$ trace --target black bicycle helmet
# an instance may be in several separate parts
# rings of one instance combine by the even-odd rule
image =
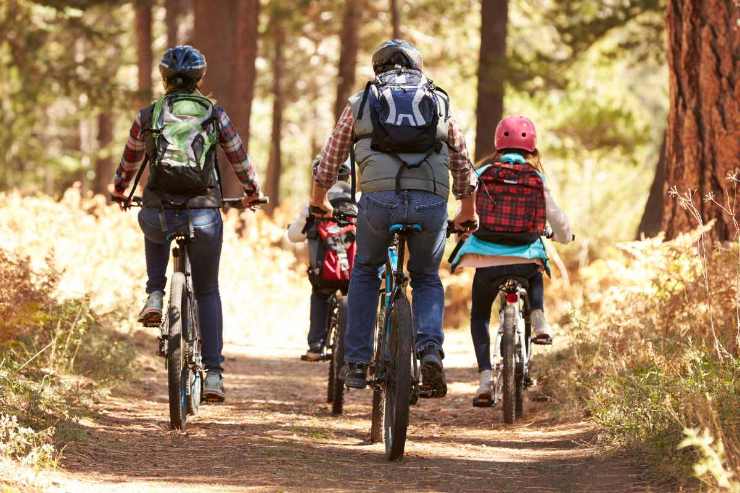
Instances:
[[[205,57],[200,51],[193,47],[188,45],[180,45],[168,49],[165,53],[159,65],[160,73],[165,80],[171,80],[179,76],[190,81],[196,82],[200,80],[205,73],[207,66]]]
[[[380,74],[397,66],[418,70],[422,70],[423,66],[423,60],[419,51],[413,45],[403,40],[397,39],[393,39],[384,42],[376,49],[372,57],[373,68],[376,74]]]

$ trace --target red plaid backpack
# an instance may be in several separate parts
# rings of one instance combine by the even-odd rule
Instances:
[[[485,169],[479,177],[480,184],[476,199],[476,205],[480,220],[480,226],[474,235],[485,241],[510,245],[519,245],[532,243],[545,233],[546,221],[546,208],[543,178],[535,169],[527,163],[495,162]]]

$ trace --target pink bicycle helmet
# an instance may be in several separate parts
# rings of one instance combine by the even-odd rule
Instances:
[[[534,152],[536,149],[536,131],[533,122],[529,119],[523,116],[508,116],[501,120],[497,126],[495,133],[495,147],[497,151],[508,149],[519,149]]]

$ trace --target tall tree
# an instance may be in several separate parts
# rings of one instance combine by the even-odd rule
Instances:
[[[494,149],[494,133],[496,125],[503,115],[505,70],[506,66],[506,41],[508,18],[508,0],[481,0],[481,38],[479,56],[477,105],[476,110],[476,126],[475,159],[479,160],[492,153]]]
[[[270,215],[280,203],[280,179],[282,171],[282,135],[284,100],[283,82],[285,69],[285,27],[283,21],[283,10],[278,6],[273,6],[270,23],[270,28],[273,46],[272,61],[272,88],[273,98],[272,119],[271,146],[267,174],[266,193],[270,198],[270,203],[267,209]]]
[[[399,0],[390,0],[390,10],[392,25],[392,39],[401,39],[401,30],[400,26],[401,22],[401,17],[399,5]]]
[[[166,15],[165,19],[167,30],[167,46],[172,47],[180,44],[179,35],[179,22],[183,12],[183,4],[182,0],[165,0],[165,5]]]
[[[111,183],[114,172],[114,163],[109,153],[109,147],[113,139],[113,120],[110,112],[104,111],[98,115],[97,122],[97,139],[98,155],[95,162],[95,178],[93,188],[93,193],[107,195],[107,187]]]
[[[254,63],[256,55],[256,27],[258,11],[258,0],[221,0],[214,2],[207,0],[193,0],[194,25],[194,40],[196,47],[205,54],[208,64],[208,72],[204,82],[205,91],[217,99],[226,109],[244,141],[248,143],[249,115],[254,83]],[[222,154],[220,161],[220,166],[224,195],[233,196],[241,194],[241,187],[235,174]],[[243,110],[246,105],[250,106],[249,110]]]
[[[643,236],[647,237],[655,237],[661,230],[664,207],[665,168],[666,138],[664,133],[659,156],[656,165],[655,173],[643,214],[637,232],[637,240]]]
[[[740,152],[739,107],[740,98],[736,84],[737,53],[740,46],[737,30],[737,12],[732,0],[669,0],[667,12],[669,83],[670,105],[666,145],[666,189],[676,187],[679,192],[693,191],[697,200],[695,204],[703,221],[718,220],[713,236],[721,240],[733,239],[736,233],[731,218],[712,202],[703,199],[708,196],[723,204],[730,197],[731,214],[737,213],[739,208],[734,199],[737,182],[727,176],[736,176]],[[663,222],[668,237],[673,237],[696,226],[691,213],[681,207],[677,200],[666,200]]]
[[[152,68],[153,64],[152,45],[152,0],[136,0],[135,5],[135,22],[137,58],[138,86],[137,84],[139,106],[145,106],[152,100]]]
[[[346,0],[345,7],[340,38],[340,54],[338,71],[337,94],[334,109],[335,119],[338,119],[347,102],[355,83],[356,64],[359,45],[359,31],[362,9],[361,0]]]

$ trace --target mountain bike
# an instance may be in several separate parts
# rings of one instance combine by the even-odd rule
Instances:
[[[185,431],[188,415],[196,415],[202,400],[202,393],[205,376],[205,369],[202,361],[201,348],[202,343],[197,302],[194,292],[188,252],[188,244],[195,239],[195,231],[188,216],[187,228],[170,235],[169,239],[176,243],[172,250],[173,264],[173,273],[170,283],[170,294],[165,313],[160,324],[154,326],[160,328],[159,347],[159,354],[164,357],[168,376],[169,411],[171,428]],[[229,198],[222,201],[222,207],[240,209],[244,208],[241,198]],[[121,207],[128,208],[134,206],[142,207],[142,197],[133,197]],[[264,196],[250,205],[253,211],[257,206],[268,203],[268,199]]]
[[[327,384],[327,403],[332,404],[332,415],[339,415],[343,414],[344,394],[345,390],[344,379],[341,373],[344,357],[344,337],[348,312],[346,295],[348,286],[343,286],[332,293],[328,301],[328,312],[327,327],[324,350],[321,359],[330,362],[329,366]],[[335,209],[331,218],[319,217],[317,213],[324,212],[314,207],[310,207],[306,229],[310,228],[311,222],[324,221],[335,221],[340,225],[348,225],[356,219],[357,215],[340,211]]]

